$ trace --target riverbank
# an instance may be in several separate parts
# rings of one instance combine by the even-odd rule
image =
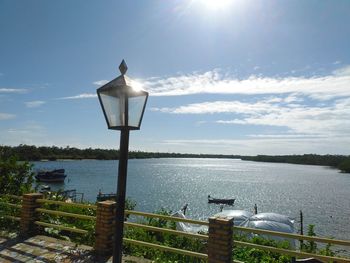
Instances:
[[[292,155],[272,156],[268,155],[248,156],[242,156],[241,159],[244,160],[260,162],[284,163],[297,164],[308,165],[312,165],[327,166],[332,167],[338,169],[342,172],[346,173],[350,173],[350,156],[338,155],[325,155],[307,154],[302,155]]]
[[[341,172],[350,173],[350,156],[342,155],[319,155],[315,154],[293,155],[282,155],[278,156],[264,155],[251,156],[237,155],[211,154],[194,154],[172,153],[151,152],[135,151],[129,151],[129,159],[140,159],[163,158],[205,158],[228,159],[238,159],[251,161],[264,162],[287,163],[295,164],[314,165],[327,166],[339,169]],[[86,149],[80,149],[73,147],[59,147],[53,146],[49,147],[45,146],[23,145],[17,146],[0,146],[0,154],[6,156],[18,156],[19,160],[26,161],[50,161],[73,160],[115,160],[119,159],[119,150],[109,149],[94,149],[90,148]]]

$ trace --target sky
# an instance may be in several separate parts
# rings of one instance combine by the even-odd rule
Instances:
[[[131,131],[130,149],[146,151],[253,155],[262,154],[350,154],[350,1],[321,1],[237,0],[111,1],[65,0],[57,1],[35,0],[30,1],[0,0],[0,145],[25,145],[119,149],[119,131],[108,130],[96,94],[96,89],[119,75],[118,66],[124,58],[128,66],[127,75],[142,85],[150,94],[140,131]]]

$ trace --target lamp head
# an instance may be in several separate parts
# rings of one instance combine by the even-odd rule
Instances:
[[[126,76],[125,74],[128,68],[124,60],[120,64],[119,68],[121,75],[101,87],[97,89],[97,94],[109,129],[120,130],[124,129],[135,130],[141,129],[140,127],[148,97],[148,93],[139,87],[135,88],[132,87],[135,82]]]

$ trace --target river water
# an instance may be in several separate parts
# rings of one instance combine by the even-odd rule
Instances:
[[[299,210],[303,211],[305,225],[316,224],[316,233],[321,236],[329,236],[341,239],[350,239],[350,174],[344,174],[327,167],[272,163],[251,162],[233,159],[182,159],[168,158],[166,159],[149,159],[129,160],[127,188],[127,196],[137,201],[137,211],[153,212],[163,208],[174,211],[178,211],[184,204],[189,203],[187,214],[189,218],[205,220],[221,210],[218,205],[206,203],[208,194],[218,198],[237,198],[234,207],[227,207],[223,209],[241,209],[253,211],[254,204],[257,204],[259,212],[274,212],[284,214],[299,220]],[[84,193],[85,200],[94,201],[99,190],[105,193],[116,192],[117,161],[81,160],[77,161],[62,161],[34,162],[34,169],[46,169],[65,168],[67,176],[65,183],[51,185],[53,189],[73,189]],[[297,230],[300,224],[295,224]]]

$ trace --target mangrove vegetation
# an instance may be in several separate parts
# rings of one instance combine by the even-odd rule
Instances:
[[[240,159],[249,161],[270,162],[285,163],[311,165],[318,165],[334,167],[344,172],[349,173],[350,171],[350,156],[342,155],[321,155],[315,154],[293,155],[277,155],[279,156],[263,155],[252,156],[236,155],[210,154],[191,154],[155,152],[133,151],[129,151],[129,159],[163,158],[219,158]],[[64,147],[50,146],[38,146],[21,144],[17,146],[0,146],[0,156],[7,158],[15,156],[22,161],[32,161],[49,160],[54,161],[60,159],[68,159],[77,160],[86,159],[109,160],[115,160],[119,159],[119,150],[113,149],[91,149],[93,148],[81,149],[68,146]]]

